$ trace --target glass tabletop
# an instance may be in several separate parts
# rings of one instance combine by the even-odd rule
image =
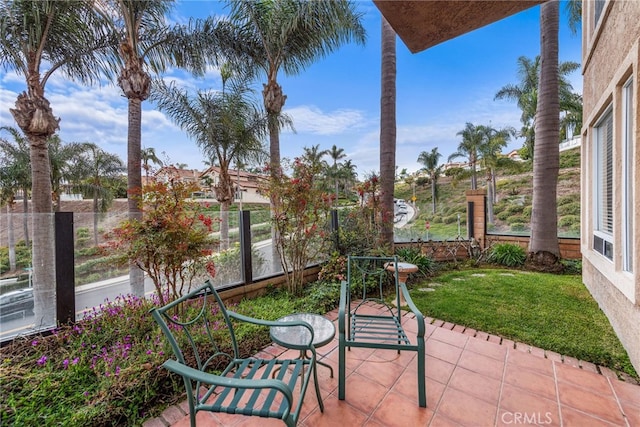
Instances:
[[[320,315],[308,313],[298,313],[285,316],[277,320],[282,322],[293,321],[303,321],[309,324],[313,328],[314,334],[313,345],[316,347],[321,347],[329,343],[335,335],[335,327],[333,323],[324,317]],[[288,348],[299,348],[307,345],[309,338],[309,330],[302,326],[295,326],[293,327],[270,327],[270,333],[272,340],[278,344]]]

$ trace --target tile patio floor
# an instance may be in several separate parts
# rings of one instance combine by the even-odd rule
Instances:
[[[340,402],[337,397],[338,336],[326,346],[317,349],[319,358],[334,367],[335,377],[330,379],[328,368],[318,366],[318,375],[325,406],[324,414],[320,412],[312,384],[308,389],[298,425],[311,427],[322,426],[433,426],[521,426],[525,425],[590,427],[595,426],[640,426],[640,386],[619,380],[611,370],[527,346],[459,326],[426,318],[426,372],[427,408],[418,407],[415,353],[384,350],[354,349],[347,353],[346,399]],[[201,413],[196,418],[199,427],[223,426],[283,426],[282,421],[252,417]],[[143,427],[189,427],[188,406],[184,403],[164,410],[162,417],[147,421]],[[273,344],[262,351],[277,356],[288,350]],[[412,316],[406,315],[403,324],[411,332]],[[332,311],[325,316],[335,322],[338,311]]]

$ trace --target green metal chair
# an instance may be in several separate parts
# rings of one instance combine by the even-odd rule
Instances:
[[[338,396],[340,400],[345,400],[345,385],[346,349],[357,347],[403,351],[417,351],[418,401],[420,407],[426,407],[425,364],[425,326],[423,316],[413,303],[404,282],[400,282],[397,269],[386,269],[390,264],[395,266],[398,262],[397,257],[359,257],[352,256],[348,257],[347,280],[341,283],[338,324],[339,335]],[[401,304],[406,304],[414,315],[417,323],[416,343],[412,344],[404,330],[402,323]],[[386,303],[384,296],[385,285],[394,286],[393,303]],[[382,313],[371,313],[370,302],[382,304]],[[352,294],[358,294],[362,297],[354,302],[352,298]]]
[[[223,302],[211,283],[207,281],[203,286],[161,308],[153,308],[150,313],[160,326],[174,351],[175,359],[168,360],[161,366],[183,377],[189,406],[191,427],[196,426],[196,412],[207,411],[282,419],[289,426],[296,426],[309,382],[312,376],[320,409],[324,410],[316,374],[316,351],[313,345],[313,330],[309,324],[301,321],[281,322],[259,320],[226,310]],[[240,357],[232,320],[266,326],[307,328],[309,332],[309,343],[300,347],[309,358],[283,359],[263,359],[252,357]],[[294,391],[299,382],[301,385],[298,399],[294,399]],[[221,339],[225,334],[229,339]]]

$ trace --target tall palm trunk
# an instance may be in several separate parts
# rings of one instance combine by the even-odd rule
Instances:
[[[28,93],[24,92],[19,95],[15,104],[16,108],[10,110],[18,125],[29,140],[32,181],[32,228],[34,244],[32,248],[35,326],[40,327],[49,326],[55,324],[55,267],[52,190],[49,155],[47,141],[49,137],[53,135],[58,128],[59,120],[54,116],[48,100],[44,96],[44,89],[40,82],[40,76],[36,69],[35,64],[29,62]]]
[[[15,234],[13,218],[13,201],[9,201],[7,204],[8,226],[8,237],[9,259],[9,271],[16,271],[16,255],[15,238]]]
[[[275,177],[280,167],[279,128],[279,117],[286,100],[286,95],[283,94],[282,88],[277,82],[274,75],[269,75],[268,82],[263,89],[263,98],[265,109],[268,115],[268,125],[270,145],[270,160],[269,167],[271,176]],[[280,267],[278,247],[276,243],[278,240],[278,235],[274,222],[271,227],[272,253],[272,270],[275,272]],[[275,202],[272,197],[270,201],[271,211],[272,217],[275,210],[274,206]]]
[[[471,173],[472,171],[471,180],[471,189],[476,191],[477,187],[477,177],[476,160],[474,155],[470,159]]]
[[[98,190],[94,188],[93,195],[93,224],[94,244],[97,248],[98,244],[98,221],[99,215],[98,196]]]
[[[436,178],[434,173],[431,178],[431,183],[432,203],[432,213],[435,214],[436,212],[436,197],[437,193],[436,188]]]
[[[27,197],[28,193],[28,189],[23,188],[23,229],[24,239],[26,247],[30,247],[30,241],[28,221],[29,205],[29,201]]]
[[[487,223],[494,223],[494,200],[495,188],[493,184],[493,175],[491,167],[487,167],[486,184],[487,182]]]
[[[559,4],[558,0],[551,0],[541,5],[541,55],[539,92],[535,124],[536,141],[534,147],[533,182],[533,194],[531,224],[531,236],[529,248],[529,259],[537,264],[548,265],[557,263],[559,252],[559,246],[557,232],[557,203],[556,199],[559,162],[559,102],[558,79],[558,46]]]
[[[142,218],[142,214],[140,206],[142,189],[141,162],[141,103],[150,96],[151,77],[142,69],[142,61],[136,57],[135,52],[129,45],[123,44],[121,48],[126,64],[118,79],[118,83],[128,100],[128,140],[127,163],[128,215],[130,220],[138,220]],[[144,273],[132,262],[129,266],[129,276],[131,293],[141,298],[144,294]]]
[[[380,241],[381,245],[387,247],[392,251],[394,242],[393,229],[393,206],[395,175],[396,129],[396,34],[386,19],[382,16],[382,34],[381,95],[380,128],[380,147],[381,209],[381,230]]]

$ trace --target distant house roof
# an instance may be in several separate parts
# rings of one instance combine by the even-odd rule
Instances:
[[[229,173],[233,180],[234,184],[236,184],[242,189],[252,189],[256,190],[260,187],[261,183],[267,180],[267,176],[263,175],[246,172],[247,171],[229,169]],[[220,173],[220,168],[216,166],[212,166],[200,174],[200,179],[212,175],[217,177]]]
[[[183,182],[193,182],[198,183],[200,175],[199,171],[195,169],[179,169],[174,166],[164,166],[158,170],[155,175],[156,179],[160,178],[171,179],[177,180]]]
[[[373,0],[377,7],[411,52],[415,53],[520,12],[541,3],[547,0],[420,0],[416,1],[398,0]]]

